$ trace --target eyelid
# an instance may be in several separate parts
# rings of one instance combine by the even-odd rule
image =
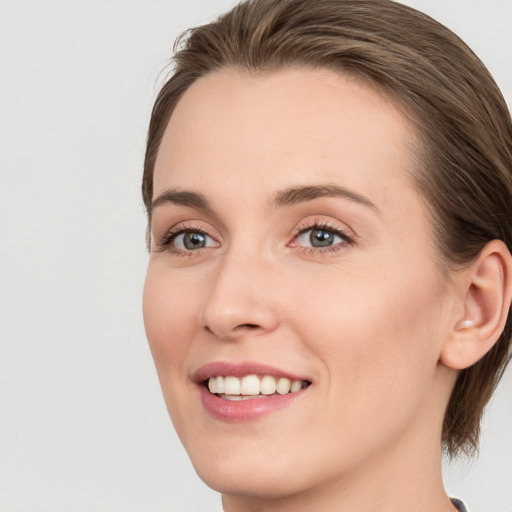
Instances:
[[[357,235],[350,229],[333,220],[320,219],[317,217],[301,222],[294,230],[291,242],[289,242],[288,246],[313,252],[323,252],[327,251],[332,252],[342,247],[355,244]],[[321,247],[313,247],[296,245],[296,242],[299,237],[305,233],[315,229],[328,231],[338,236],[343,240],[331,246]]]
[[[215,241],[219,246],[220,244],[218,235],[212,233],[213,229],[208,226],[203,225],[200,221],[191,220],[180,222],[174,225],[169,230],[165,231],[163,235],[159,237],[157,246],[159,251],[163,251],[168,250],[173,241],[179,236],[184,233],[191,232],[200,233],[205,235]],[[198,252],[196,251],[186,251],[174,248],[175,253],[187,253]]]
[[[172,235],[172,237],[169,242],[170,247],[172,243],[172,250],[178,253],[187,253],[198,252],[199,250],[212,248],[213,247],[218,247],[218,244],[215,239],[203,231],[189,230],[181,230],[177,233]],[[191,248],[187,248],[185,240],[189,234],[200,235],[205,245],[200,247]]]
[[[302,221],[294,230],[292,235],[294,238],[307,231],[313,229],[324,229],[327,231],[332,231],[339,234],[347,239],[354,240],[357,238],[357,234],[350,228],[344,224],[334,220],[329,220],[324,218],[315,217]]]
[[[332,219],[320,218],[318,215],[304,220],[296,226],[287,245],[289,247],[317,252],[333,251],[337,248],[345,247],[349,245],[354,245],[357,237],[356,233],[344,224]],[[193,232],[200,233],[205,235],[215,242],[215,247],[221,246],[220,237],[217,231],[197,219],[178,222],[160,236],[154,239],[159,241],[157,242],[155,252],[171,251],[177,254],[190,256],[203,250],[213,248],[212,246],[200,248],[193,250],[185,250],[171,247],[172,242],[179,236],[184,233]],[[331,246],[321,247],[309,247],[296,244],[298,237],[307,232],[315,229],[329,231],[341,238],[343,242],[338,242]]]

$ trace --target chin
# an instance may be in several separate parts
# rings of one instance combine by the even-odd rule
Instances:
[[[234,455],[212,457],[199,454],[195,455],[190,453],[192,463],[198,475],[204,483],[214,490],[223,494],[273,499],[297,493],[307,485],[304,479],[305,475],[301,474],[300,469],[305,468],[302,463],[298,469],[289,456],[289,452],[280,459],[260,453],[256,456],[251,456],[248,452]],[[312,474],[309,468],[306,474]]]
[[[243,496],[264,499],[276,499],[295,494],[301,491],[302,486],[299,486],[294,476],[289,471],[286,475],[281,474],[273,468],[269,467],[264,471],[260,471],[249,464],[244,468],[231,468],[225,471],[208,471],[196,466],[196,470],[199,476],[208,487],[222,494],[237,496]]]

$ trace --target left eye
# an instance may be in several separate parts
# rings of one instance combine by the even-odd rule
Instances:
[[[210,236],[205,233],[197,231],[186,231],[176,235],[173,240],[173,244],[176,249],[186,251],[195,250],[207,247],[211,247],[216,246],[215,242]]]
[[[332,230],[319,228],[311,228],[301,233],[296,239],[297,240],[296,245],[301,246],[309,246],[317,248],[324,248],[339,244],[345,241],[341,236]]]

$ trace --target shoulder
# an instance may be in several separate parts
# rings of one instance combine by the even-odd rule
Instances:
[[[467,509],[462,501],[456,498],[451,498],[451,500],[452,502],[459,512],[468,512]]]

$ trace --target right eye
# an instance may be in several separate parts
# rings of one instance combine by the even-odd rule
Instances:
[[[181,225],[170,230],[163,238],[160,243],[161,251],[166,249],[173,253],[179,255],[191,255],[198,252],[201,249],[213,247],[218,247],[219,243],[211,236],[203,230],[198,227],[190,227]]]
[[[215,247],[218,245],[216,241],[207,234],[200,231],[186,231],[184,230],[173,235],[169,241],[169,244],[172,244],[176,250],[183,251],[191,251],[201,249],[207,247]]]

